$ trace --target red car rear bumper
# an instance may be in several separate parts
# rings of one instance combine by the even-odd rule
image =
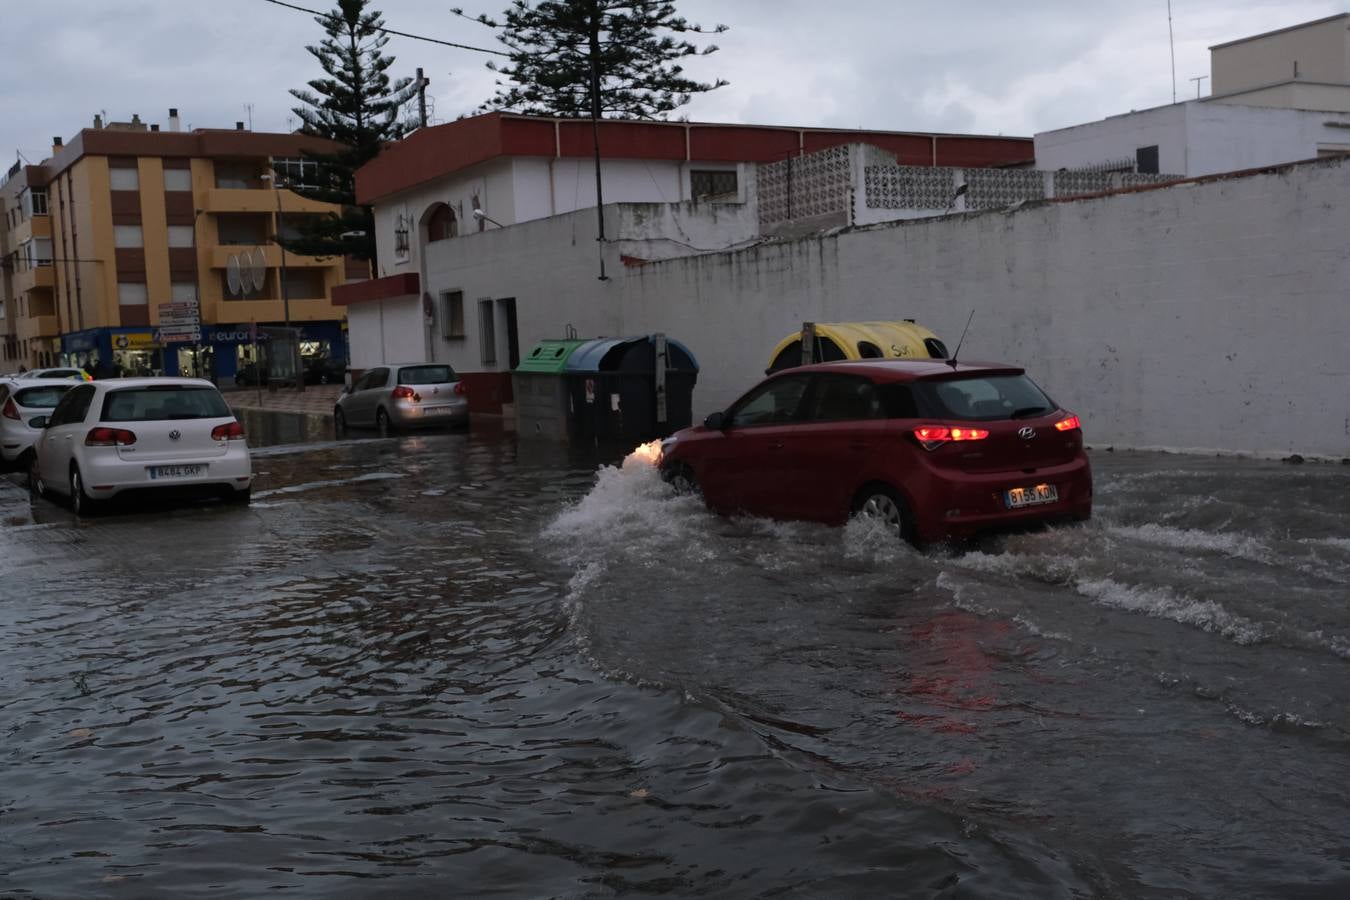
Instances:
[[[1092,482],[1090,464],[1084,455],[1071,462],[1030,472],[966,473],[926,466],[921,477],[910,480],[917,537],[924,542],[966,538],[982,531],[998,528],[1011,528],[1043,522],[1089,519],[1092,511]],[[1054,502],[1014,509],[1008,508],[1005,498],[1008,489],[1040,485],[1054,484],[1059,497]]]

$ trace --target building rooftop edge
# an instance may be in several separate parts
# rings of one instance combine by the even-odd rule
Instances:
[[[1210,46],[1208,50],[1212,51],[1229,47],[1244,43],[1323,24],[1341,19],[1350,18],[1350,13],[1339,13],[1331,16],[1282,28]]]

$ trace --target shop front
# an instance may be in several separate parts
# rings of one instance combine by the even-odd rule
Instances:
[[[234,384],[242,378],[247,381],[253,378],[261,355],[265,360],[266,327],[275,327],[275,323],[260,324],[256,329],[250,323],[203,326],[203,351],[209,354],[217,382],[221,384]],[[298,325],[302,365],[307,369],[325,359],[344,363],[347,358],[345,322],[337,321],[303,323]]]
[[[235,384],[238,375],[256,364],[255,348],[267,343],[263,325],[256,329],[248,323],[202,326],[202,340],[198,343],[165,343],[154,328],[113,328],[91,329],[64,335],[61,339],[60,365],[81,366],[96,377],[144,376],[161,375],[205,378],[223,385]],[[344,363],[348,359],[345,321],[306,322],[298,326],[302,364],[306,370],[325,361]]]
[[[165,350],[154,331],[143,327],[93,329],[64,335],[61,339],[61,365],[80,367],[96,377],[120,377],[165,375]]]

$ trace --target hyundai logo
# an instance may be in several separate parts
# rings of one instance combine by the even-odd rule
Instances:
[[[181,432],[177,429],[170,431],[169,436],[170,440],[179,440],[181,437]]]
[[[1028,426],[1020,428],[1017,435],[1025,440],[1032,440],[1036,435],[1035,428]]]

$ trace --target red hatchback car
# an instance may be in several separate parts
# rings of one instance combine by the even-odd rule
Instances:
[[[1091,515],[1092,481],[1078,417],[1060,408],[1016,366],[929,360],[866,360],[820,364],[785,370],[766,379],[721,413],[711,414],[702,426],[682,430],[662,443],[661,474],[679,489],[697,489],[714,511],[843,524],[852,514],[882,519],[901,537],[916,543],[965,538],[986,529],[1057,520],[1087,520]]]

